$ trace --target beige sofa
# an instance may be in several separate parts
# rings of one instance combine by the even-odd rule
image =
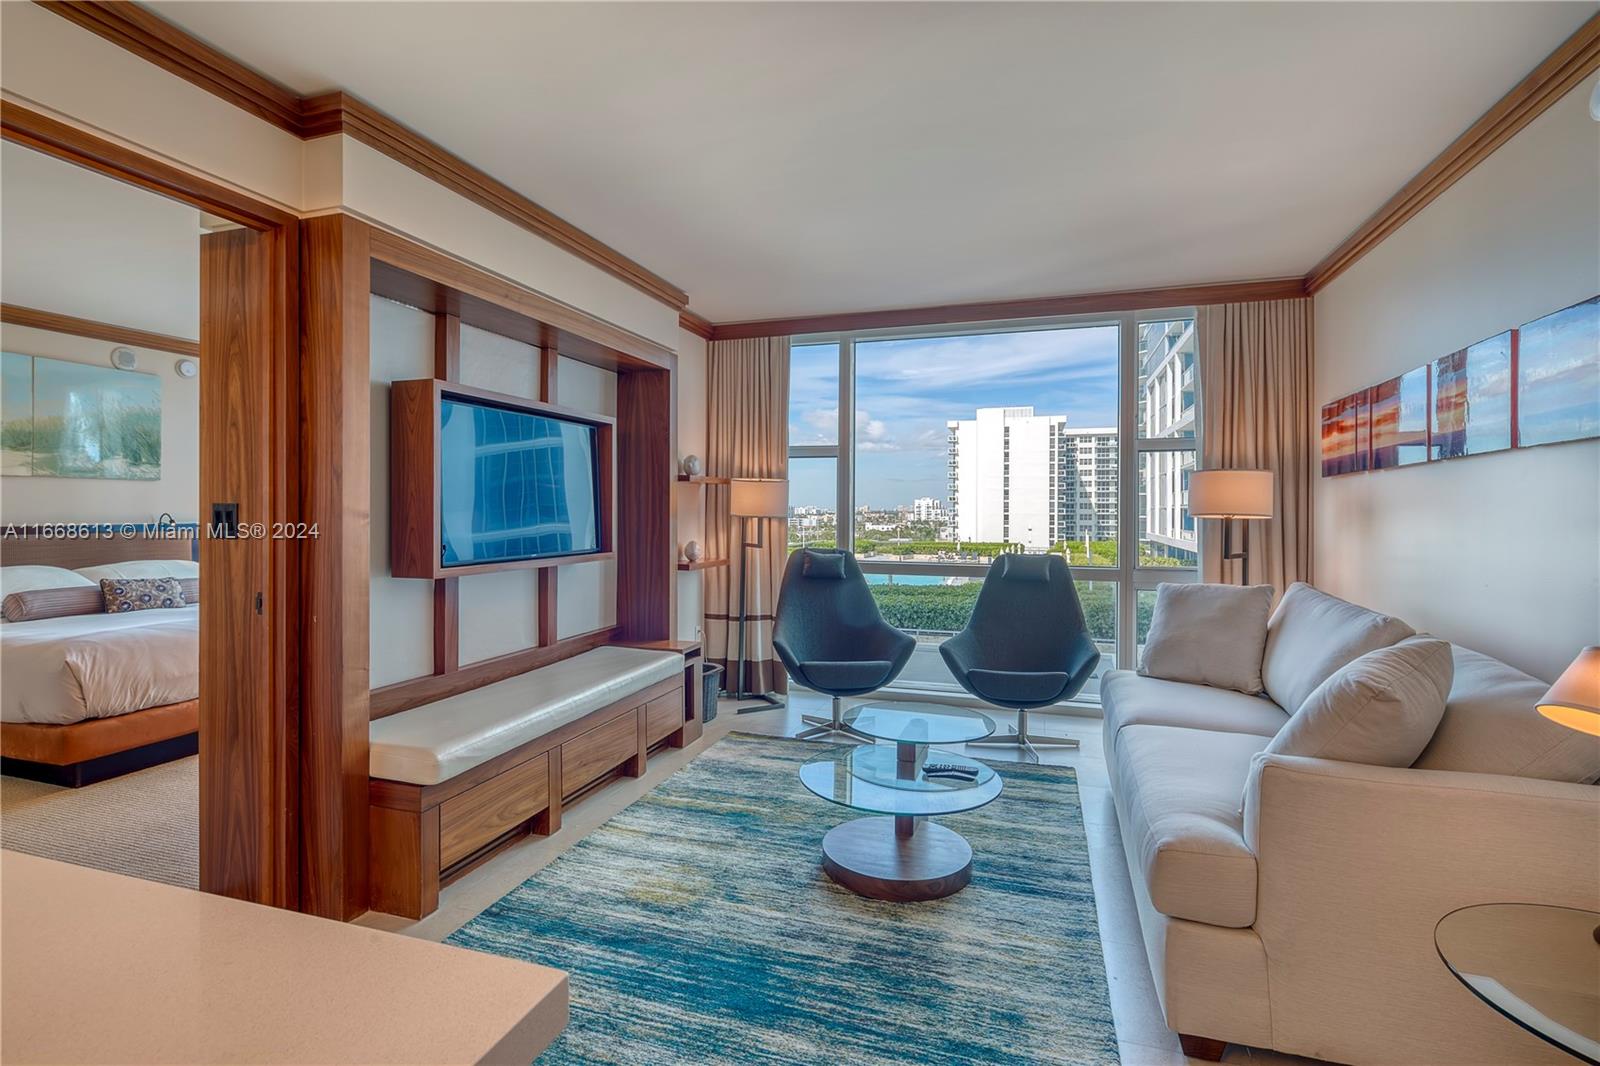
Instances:
[[[1600,741],[1549,723],[1533,709],[1546,684],[1486,656],[1457,646],[1449,707],[1429,746],[1412,767],[1399,769],[1263,753],[1289,715],[1273,696],[1294,702],[1361,651],[1410,636],[1408,625],[1297,585],[1273,614],[1262,672],[1268,692],[1259,696],[1113,671],[1102,684],[1106,757],[1144,941],[1165,1019],[1191,1053],[1215,1057],[1225,1041],[1346,1063],[1562,1062],[1571,1060],[1482,1004],[1445,969],[1434,947],[1437,920],[1456,908],[1484,902],[1521,901],[1600,909],[1600,789],[1585,783],[1600,776]]]

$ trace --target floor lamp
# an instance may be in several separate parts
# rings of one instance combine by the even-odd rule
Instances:
[[[1272,519],[1274,510],[1274,479],[1271,470],[1210,470],[1194,472],[1190,477],[1187,509],[1192,517],[1221,519],[1223,535],[1221,560],[1225,561],[1236,559],[1241,561],[1241,585],[1249,585],[1248,544],[1248,529],[1240,550],[1233,552],[1231,534],[1234,519],[1257,520]]]
[[[750,550],[764,547],[764,519],[787,517],[788,487],[785,479],[767,479],[735,478],[731,480],[730,515],[742,519],[742,532],[738,624],[737,689],[736,700],[759,699],[775,707],[784,706],[783,702],[766,693],[747,693],[745,687],[747,603]],[[750,540],[750,528],[753,520],[755,527],[755,540]],[[766,708],[749,708],[745,710],[758,710]]]

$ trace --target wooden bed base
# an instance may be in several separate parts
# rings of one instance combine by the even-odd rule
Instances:
[[[74,787],[78,787],[197,752],[198,699],[154,707],[108,718],[91,719],[67,725],[0,722],[0,773]]]

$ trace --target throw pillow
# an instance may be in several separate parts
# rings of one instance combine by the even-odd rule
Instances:
[[[1273,590],[1270,585],[1242,587],[1222,584],[1165,584],[1158,585],[1155,608],[1138,673],[1144,676],[1230,689],[1254,696],[1263,690],[1262,663]]]
[[[101,579],[100,585],[105,604],[105,610],[109,613],[122,613],[141,610],[181,608],[187,606],[179,578],[164,577],[159,578]]]
[[[1399,768],[1411,766],[1431,740],[1443,716],[1453,680],[1453,661],[1449,643],[1431,637],[1411,637],[1391,646],[1368,652],[1335,672],[1316,689],[1267,746],[1266,752]]]
[[[845,577],[845,555],[844,551],[824,552],[805,549],[802,567],[803,575],[810,578],[841,579]]]
[[[1342,667],[1370,651],[1386,647],[1415,634],[1413,629],[1401,620],[1353,604],[1297,581],[1287,589],[1270,619],[1262,673],[1266,693],[1288,713],[1293,716],[1313,691]]]
[[[0,606],[0,612],[7,622],[23,622],[78,615],[103,613],[104,609],[103,594],[99,588],[87,585],[80,587],[70,587],[46,589],[35,589],[7,594]]]

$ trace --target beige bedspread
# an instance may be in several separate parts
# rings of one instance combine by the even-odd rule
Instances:
[[[0,721],[65,724],[92,718],[110,717],[146,708],[197,698],[199,680],[198,605],[180,609],[85,615],[0,625]]]

